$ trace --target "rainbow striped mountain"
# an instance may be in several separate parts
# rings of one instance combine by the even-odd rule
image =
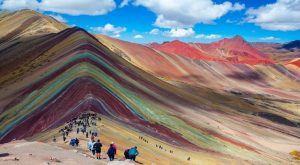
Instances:
[[[94,35],[80,28],[67,26],[51,17],[29,10],[13,12],[1,12],[0,18],[0,140],[2,144],[17,139],[48,142],[61,126],[73,118],[85,112],[99,113],[102,118],[103,129],[100,136],[104,142],[116,141],[120,148],[135,145],[139,147],[140,154],[137,161],[146,164],[299,164],[296,155],[300,150],[300,54],[299,46],[285,48],[286,44],[249,43],[239,36],[208,44],[198,43],[185,43],[177,40],[160,44],[154,43],[143,45],[124,41],[102,35]],[[139,140],[142,135],[150,143]],[[156,145],[161,145],[164,149],[159,149]]]

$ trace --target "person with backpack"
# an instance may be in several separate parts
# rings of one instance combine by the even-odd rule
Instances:
[[[129,154],[128,153],[129,149],[126,149],[124,152],[125,159],[129,159]]]
[[[130,159],[135,161],[136,157],[139,153],[136,146],[134,148],[133,146],[130,150],[129,148],[128,154],[129,158]]]
[[[77,138],[75,138],[75,145],[78,146],[79,144],[79,139]]]
[[[110,144],[110,146],[107,152],[107,156],[108,155],[110,161],[113,161],[116,153],[116,149],[114,148],[112,144]]]
[[[116,152],[117,150],[117,145],[113,142],[111,142],[112,146],[115,150]]]
[[[94,154],[95,156],[95,151],[94,144],[96,143],[93,139],[92,142],[91,146],[93,146],[91,148],[93,156]]]
[[[93,146],[94,149],[96,153],[96,158],[98,159],[102,159],[100,158],[102,143],[101,145],[99,138],[97,141]]]
[[[72,146],[74,146],[76,142],[76,140],[72,138],[73,139],[71,139],[69,144]]]

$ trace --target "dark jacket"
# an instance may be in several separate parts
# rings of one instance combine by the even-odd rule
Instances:
[[[107,155],[115,155],[116,153],[116,149],[112,147],[110,147],[107,152]]]
[[[96,142],[93,146],[93,150],[101,151],[102,144],[100,142]]]

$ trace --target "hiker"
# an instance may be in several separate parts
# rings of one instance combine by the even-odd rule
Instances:
[[[87,148],[91,151],[92,151],[93,143],[92,145],[93,141],[91,140],[87,142]]]
[[[80,129],[78,127],[77,130],[77,134],[79,134]]]
[[[77,138],[75,138],[75,143],[77,147],[79,144],[79,139]]]
[[[116,152],[117,150],[117,145],[113,142],[111,142],[112,146],[115,150]]]
[[[86,138],[88,138],[88,132],[86,132]]]
[[[63,140],[65,143],[66,139],[66,136],[63,135]]]
[[[102,143],[101,145],[99,138],[97,141],[93,146],[93,149],[94,147],[96,154],[96,158],[98,159],[102,159],[100,158]]]
[[[92,146],[91,144],[92,148],[91,146],[92,152],[92,154],[95,155],[95,151],[94,144],[96,143],[93,138],[92,142]]]
[[[130,148],[128,152],[129,158],[130,159],[135,161],[136,157],[139,153],[136,146],[134,147],[131,148],[131,150]]]
[[[110,146],[107,152],[107,154],[109,158],[110,161],[113,161],[114,159],[114,157],[116,153],[116,151],[112,144],[110,144]]]
[[[56,138],[57,137],[53,136],[53,142],[56,142]]]
[[[126,149],[124,152],[125,159],[129,159],[129,157],[128,153],[129,149]]]
[[[75,139],[71,139],[69,144],[72,146],[74,146],[76,142],[76,140]]]

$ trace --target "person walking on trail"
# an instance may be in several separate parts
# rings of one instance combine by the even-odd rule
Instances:
[[[96,143],[93,139],[92,141],[92,146],[91,144],[92,148],[92,154],[95,155],[95,151],[94,144]]]
[[[91,140],[87,142],[87,147],[91,152],[93,148],[93,141]]]
[[[75,138],[75,145],[78,146],[79,144],[79,139],[77,138]]]
[[[128,153],[129,149],[126,149],[124,152],[125,159],[129,159],[129,154]]]
[[[86,138],[88,138],[88,132],[86,132]]]
[[[94,147],[96,154],[96,158],[98,159],[102,159],[100,158],[102,143],[101,145],[99,138],[97,141],[93,146],[93,149]]]
[[[135,161],[136,157],[139,153],[136,146],[134,148],[133,146],[130,150],[129,148],[128,154],[129,158],[130,159]]]
[[[116,151],[112,144],[110,144],[110,146],[107,152],[107,154],[109,158],[110,161],[113,161],[116,153]]]
[[[117,150],[117,145],[113,142],[111,142],[112,146],[115,150],[116,152]]]
[[[66,136],[64,134],[63,139],[64,143],[66,140]]]
[[[78,127],[77,130],[77,134],[79,134],[80,129]]]

